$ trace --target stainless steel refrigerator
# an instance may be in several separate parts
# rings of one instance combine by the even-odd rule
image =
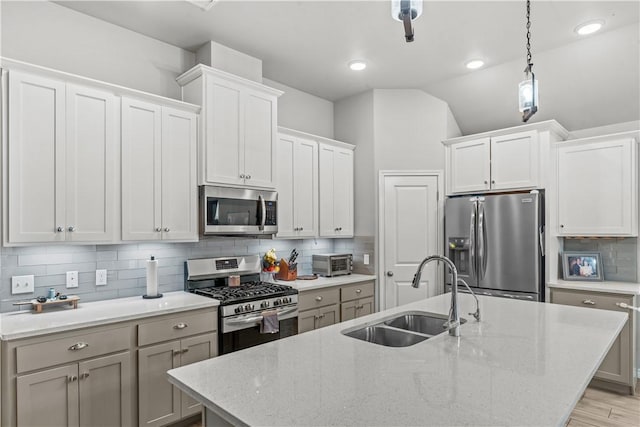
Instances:
[[[536,190],[530,193],[498,194],[475,196],[461,196],[448,198],[445,203],[445,234],[446,254],[454,263],[458,271],[458,277],[464,280],[478,294],[536,301],[544,301],[544,202],[543,193]],[[449,291],[453,276],[448,273],[447,287]],[[463,285],[459,284],[459,291],[466,291]]]

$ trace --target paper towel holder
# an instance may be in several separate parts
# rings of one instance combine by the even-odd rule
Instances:
[[[149,293],[143,295],[143,299],[155,299],[163,297],[162,293],[157,292],[157,262],[153,254],[147,262],[147,291]],[[156,291],[156,295],[149,295],[150,288],[149,285],[149,280],[150,266],[154,267],[153,281],[156,282],[154,287]]]

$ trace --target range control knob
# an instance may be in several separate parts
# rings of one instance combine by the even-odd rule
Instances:
[[[281,300],[279,299],[278,299],[274,301],[273,304],[275,306],[279,305],[281,304]]]
[[[263,301],[260,306],[261,308],[265,308],[269,307],[269,302],[267,301]]]
[[[246,304],[244,307],[244,310],[249,311],[251,310],[251,306],[250,304]]]
[[[242,311],[242,307],[236,307],[234,311],[236,312],[234,313],[240,313]]]

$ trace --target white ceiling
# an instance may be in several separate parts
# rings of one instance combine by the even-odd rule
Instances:
[[[210,39],[261,59],[265,77],[333,101],[373,88],[415,88],[422,89],[448,102],[463,132],[467,134],[518,124],[516,87],[525,65],[525,1],[424,1],[424,15],[415,22],[416,42],[405,43],[401,24],[390,17],[390,1],[235,1],[220,1],[207,12],[185,1],[63,1],[58,3],[78,11],[192,51]],[[555,118],[571,130],[640,119],[640,1],[536,1],[532,3],[532,47],[534,70],[540,82],[540,111],[531,121]],[[578,24],[593,19],[605,19],[605,28],[595,35],[580,38],[573,31]],[[365,59],[370,66],[357,74],[346,67],[351,59]],[[479,71],[466,70],[463,63],[472,58],[483,58],[487,65]]]

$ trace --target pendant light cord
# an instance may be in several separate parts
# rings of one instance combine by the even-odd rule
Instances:
[[[527,31],[526,36],[527,41],[526,45],[527,53],[527,66],[524,72],[531,72],[533,65],[531,61],[532,57],[531,52],[531,34],[530,29],[531,25],[530,16],[530,0],[527,0],[526,5],[526,14],[527,22],[526,27]]]

